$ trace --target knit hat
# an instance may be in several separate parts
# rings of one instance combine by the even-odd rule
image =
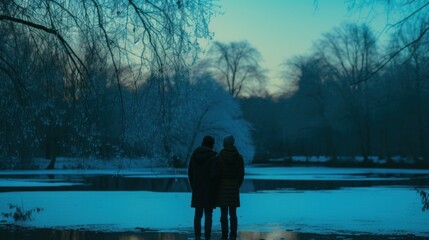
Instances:
[[[205,147],[213,148],[215,141],[215,140],[212,136],[208,136],[208,135],[203,138],[202,146],[207,146]]]
[[[235,142],[235,140],[233,136],[231,135],[227,136],[223,139],[223,146],[226,147],[233,147]]]

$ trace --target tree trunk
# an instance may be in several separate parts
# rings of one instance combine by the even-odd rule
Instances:
[[[47,165],[47,169],[55,169],[56,159],[56,142],[55,129],[53,126],[49,126],[47,129],[47,133],[45,151],[45,158],[50,160],[50,162],[48,166]]]

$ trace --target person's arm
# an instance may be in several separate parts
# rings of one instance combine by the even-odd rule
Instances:
[[[192,191],[193,189],[193,156],[191,156],[190,162],[188,168],[188,178],[191,189]]]
[[[242,156],[240,154],[239,157],[239,170],[238,174],[239,184],[240,188],[244,179],[244,173],[245,175],[244,168],[244,161]]]

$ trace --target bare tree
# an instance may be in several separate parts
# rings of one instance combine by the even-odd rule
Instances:
[[[411,91],[413,96],[408,99],[404,99],[397,104],[403,105],[406,102],[412,102],[412,106],[403,109],[406,111],[414,110],[410,114],[416,120],[409,126],[405,127],[405,131],[408,133],[412,132],[413,126],[417,127],[417,141],[412,147],[418,146],[418,151],[408,149],[407,152],[414,152],[414,156],[418,155],[425,159],[429,159],[427,132],[427,125],[424,120],[427,115],[426,108],[422,106],[427,106],[427,86],[428,82],[427,63],[427,51],[429,31],[429,1],[425,0],[417,0],[379,1],[369,0],[359,1],[355,0],[350,2],[350,9],[353,11],[358,11],[375,7],[385,7],[386,17],[387,23],[384,30],[388,33],[393,33],[394,39],[383,59],[375,69],[365,78],[360,81],[366,81],[379,72],[383,70],[388,66],[389,71],[394,68],[395,78],[401,78],[404,88],[399,90],[408,96]],[[398,71],[399,68],[408,73],[404,76],[403,72]],[[405,145],[410,144],[411,141],[404,141]],[[391,67],[387,64],[392,62]]]
[[[429,35],[425,35],[418,41],[404,49],[394,62],[397,68],[407,72],[407,76],[401,76],[403,84],[401,91],[405,97],[402,101],[402,104],[409,103],[404,109],[408,112],[408,119],[412,119],[408,127],[408,132],[415,132],[414,136],[417,141],[413,141],[419,150],[415,151],[409,151],[414,153],[420,157],[417,158],[429,159],[427,132],[425,125],[426,117],[429,113],[427,110],[429,91],[429,67],[428,63],[429,57]],[[428,19],[422,18],[418,24],[407,23],[394,35],[393,48],[397,48],[398,45],[404,45],[421,35],[422,31],[428,28]],[[409,131],[412,129],[416,129],[413,131]]]
[[[324,34],[324,38],[320,41],[317,47],[317,51],[333,70],[336,74],[337,82],[344,101],[349,114],[350,119],[354,122],[359,135],[361,151],[366,161],[371,151],[370,104],[369,88],[372,87],[368,82],[364,81],[371,72],[373,72],[377,65],[377,53],[376,40],[371,30],[366,25],[344,24],[340,28],[336,28],[331,32]],[[364,83],[358,85],[357,83]]]
[[[8,96],[18,110],[23,112],[30,106],[34,106],[33,100],[46,100],[45,117],[51,118],[46,128],[47,157],[51,158],[53,167],[55,160],[55,149],[58,130],[52,118],[68,111],[53,105],[54,100],[63,103],[68,101],[78,103],[74,105],[82,114],[82,124],[73,123],[79,136],[87,136],[85,132],[94,132],[94,126],[100,122],[99,116],[93,111],[99,102],[95,97],[103,97],[103,90],[110,91],[112,86],[116,87],[118,97],[114,99],[120,106],[118,113],[123,134],[126,127],[125,117],[125,97],[127,84],[145,79],[141,75],[148,74],[155,76],[161,92],[168,88],[168,76],[189,63],[189,59],[195,57],[198,51],[197,39],[211,37],[208,26],[211,17],[215,12],[214,0],[169,0],[163,1],[153,0],[7,0],[0,2],[0,76],[5,79],[0,85],[2,92],[9,92]],[[40,65],[46,75],[36,75],[29,71]],[[24,121],[19,129],[24,129],[33,125]],[[113,75],[113,82],[108,83],[109,90],[105,86],[107,79],[111,80]],[[31,49],[27,51],[28,55],[21,54],[29,45]],[[88,136],[87,140],[99,141],[99,137],[94,138]],[[45,119],[40,115],[34,115],[32,119]],[[19,50],[19,54],[12,54],[14,49]],[[85,131],[78,126],[88,126]],[[40,91],[33,91],[38,84]],[[126,78],[122,75],[128,73]],[[20,141],[24,145],[30,145]]]
[[[196,53],[197,39],[211,36],[207,26],[215,8],[211,0],[168,1],[146,0],[121,0],[117,1],[105,0],[75,1],[67,0],[63,1],[47,0],[9,0],[0,2],[0,24],[9,26],[13,28],[20,28],[29,33],[27,37],[32,39],[39,44],[45,44],[47,39],[52,39],[50,46],[60,48],[68,57],[67,64],[78,72],[82,82],[89,79],[83,77],[87,69],[82,59],[82,49],[95,42],[108,53],[110,64],[114,67],[117,77],[117,88],[121,88],[119,73],[122,68],[137,65],[139,70],[156,74],[163,74],[173,71],[177,65],[185,64],[185,60],[189,54]],[[86,86],[90,87],[92,82],[84,82]]]
[[[386,17],[387,23],[385,27],[385,32],[394,31],[403,28],[418,22],[422,19],[429,20],[429,1],[425,0],[401,0],[395,1],[387,0],[383,1],[369,0],[353,0],[349,2],[349,9],[352,11],[360,11],[367,8],[371,9],[381,5],[385,7]],[[395,50],[386,55],[383,60],[378,64],[376,68],[365,77],[358,82],[356,84],[367,80],[380,71],[391,61],[403,51],[412,45],[414,45],[420,41],[426,36],[428,35],[429,29],[428,25],[419,30],[421,31],[411,39],[397,46]],[[370,12],[374,13],[376,12],[372,11]]]
[[[228,90],[233,97],[251,95],[256,93],[265,87],[264,84],[267,79],[265,73],[260,64],[262,57],[258,50],[253,47],[246,41],[241,41],[237,42],[233,42],[227,43],[215,42],[210,50],[210,55],[215,78]]]
[[[332,160],[336,160],[336,150],[334,145],[333,128],[329,112],[334,112],[330,109],[335,108],[335,104],[329,100],[333,98],[330,87],[333,81],[331,72],[332,68],[326,65],[326,61],[317,57],[315,54],[308,56],[303,56],[295,57],[284,63],[284,72],[283,74],[285,79],[290,79],[294,82],[296,91],[288,99],[296,110],[294,117],[301,128],[301,132],[310,132],[311,136],[307,136],[306,142],[311,144],[320,146],[321,150],[326,156],[330,156]],[[305,136],[297,136],[297,138],[302,138]]]

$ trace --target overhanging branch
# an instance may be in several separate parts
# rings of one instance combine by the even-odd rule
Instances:
[[[391,61],[399,54],[407,48],[414,44],[418,43],[429,30],[429,27],[426,27],[420,34],[417,38],[403,46],[392,54],[390,55],[388,59],[383,62],[373,71],[363,79],[360,80],[350,84],[353,85],[351,86],[356,85],[365,82],[380,71]]]
[[[0,15],[0,21],[7,21],[17,23],[36,29],[40,30],[53,35],[57,38],[63,47],[66,52],[66,53],[72,61],[80,75],[83,76],[83,75],[79,68],[79,65],[83,67],[86,72],[86,68],[84,64],[69,44],[59,32],[55,29],[51,28],[29,21],[9,16],[5,15]]]

